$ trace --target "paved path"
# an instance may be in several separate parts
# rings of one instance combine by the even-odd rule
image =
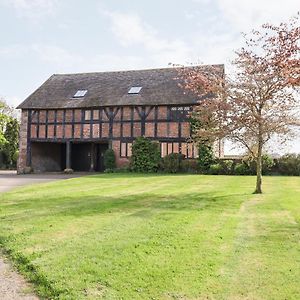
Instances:
[[[31,293],[31,289],[29,284],[14,270],[6,259],[0,256],[0,300],[38,300],[38,297],[37,297]],[[81,174],[70,175],[60,174],[37,174],[21,175],[17,175],[15,171],[0,171],[0,193],[5,192],[17,187],[31,184],[47,182],[81,176]]]
[[[42,183],[47,182],[59,180],[82,176],[83,175],[79,173],[70,175],[58,173],[33,174],[22,175],[18,175],[17,176],[16,171],[1,171],[0,169],[0,193],[8,191],[16,187],[32,184],[38,183]]]

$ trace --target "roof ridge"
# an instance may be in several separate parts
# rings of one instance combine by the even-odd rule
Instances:
[[[137,69],[121,70],[105,71],[91,72],[87,72],[69,73],[56,73],[51,76],[57,76],[76,75],[90,75],[95,74],[114,73],[127,73],[132,72],[132,73],[136,72],[147,71],[153,71],[172,70],[176,70],[177,67],[160,67],[162,68],[157,68],[141,69]],[[204,65],[198,65],[184,66],[187,67],[198,67],[217,66],[226,66],[223,64],[208,64]]]

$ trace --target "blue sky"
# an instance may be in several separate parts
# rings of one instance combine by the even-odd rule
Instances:
[[[150,1],[140,0],[6,0],[0,0],[0,24],[1,28],[0,51],[0,96],[5,98],[11,105],[16,105],[22,101],[53,73],[84,72],[167,67],[169,63],[186,63],[195,62],[228,64],[233,56],[233,51],[242,45],[241,32],[247,32],[267,21],[275,23],[285,20],[296,13],[299,8],[298,0],[239,0],[154,0]],[[300,151],[299,142],[294,142],[292,149]]]

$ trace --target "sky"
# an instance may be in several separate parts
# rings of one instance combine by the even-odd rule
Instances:
[[[275,24],[286,20],[295,14],[300,8],[298,0],[155,0],[148,1],[143,0],[0,0],[0,97],[4,98],[11,105],[16,106],[21,102],[53,74],[62,73],[90,72],[168,67],[169,63],[187,64],[192,63],[218,64],[222,62],[227,70],[234,55],[234,50],[242,46],[243,41],[241,33],[257,28],[262,24],[268,22]],[[300,152],[300,137],[289,144],[286,151]]]

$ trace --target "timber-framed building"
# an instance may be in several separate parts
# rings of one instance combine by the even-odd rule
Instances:
[[[104,171],[103,156],[106,149],[110,147],[114,150],[118,167],[128,164],[131,153],[131,147],[136,137],[143,136],[159,142],[162,156],[172,153],[182,153],[189,159],[194,159],[198,155],[196,147],[189,140],[191,130],[188,118],[188,114],[196,103],[193,95],[185,94],[175,78],[178,77],[177,70],[173,68],[112,72],[53,75],[17,108],[22,109],[21,118],[20,143],[18,170],[19,174],[29,169],[36,172],[55,171],[62,171],[67,168],[76,171]],[[217,156],[222,156],[223,152],[222,143],[218,143],[215,150]],[[223,72],[223,65],[216,66]]]

